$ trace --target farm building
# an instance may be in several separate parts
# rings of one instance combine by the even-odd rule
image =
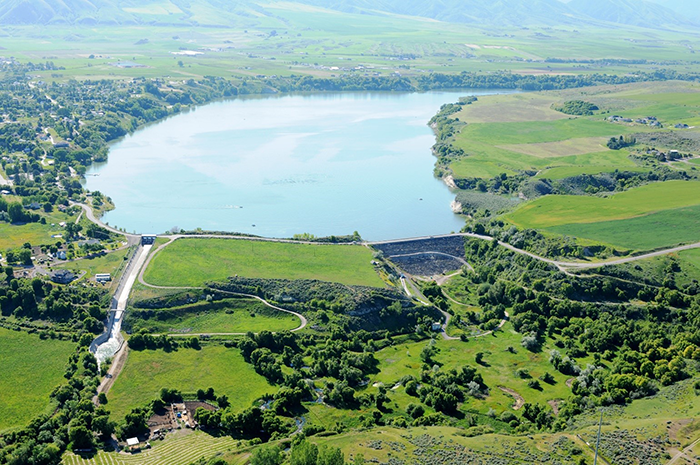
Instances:
[[[108,273],[99,273],[95,275],[95,280],[98,282],[107,282],[111,281],[111,275]]]

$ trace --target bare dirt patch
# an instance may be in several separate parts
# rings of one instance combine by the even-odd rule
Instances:
[[[556,416],[558,416],[559,412],[559,406],[561,401],[559,400],[549,400],[548,403],[552,408],[555,415]]]

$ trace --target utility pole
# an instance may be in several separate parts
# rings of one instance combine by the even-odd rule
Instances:
[[[599,424],[598,432],[595,451],[594,461],[594,465],[597,465],[599,446],[600,442],[602,423],[603,415],[603,411],[601,408],[601,414]]]

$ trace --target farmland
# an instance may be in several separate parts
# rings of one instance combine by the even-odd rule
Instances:
[[[41,340],[35,335],[11,331],[0,327],[0,389],[3,394],[0,404],[0,431],[13,427],[23,426],[28,419],[44,411],[48,406],[50,392],[63,381],[63,371],[69,356],[75,349],[75,343],[55,340]]]
[[[145,280],[151,285],[182,287],[200,286],[209,281],[223,280],[235,275],[253,278],[315,279],[351,285],[359,285],[383,287],[382,281],[371,265],[372,252],[363,246],[339,245],[316,245],[221,239],[179,239],[164,249],[155,256],[145,273]],[[216,261],[209,258],[216,257]]]
[[[626,219],[663,210],[695,206],[700,202],[700,183],[692,182],[673,181],[665,183],[654,183],[607,197],[579,196],[547,196],[523,205],[506,217],[513,223],[523,227],[544,228],[573,223],[589,223],[603,221]]]
[[[189,465],[199,459],[230,453],[230,451],[238,449],[238,442],[229,437],[216,438],[204,433],[185,430],[180,431],[169,437],[166,442],[153,444],[153,448],[134,455],[110,453],[100,451],[92,457],[84,457],[70,453],[63,457],[63,465],[160,465],[164,463],[171,465]]]
[[[250,365],[246,364],[238,351],[220,346],[204,346],[201,350],[181,349],[172,352],[156,351],[130,351],[126,364],[109,394],[109,406],[114,419],[120,419],[133,408],[139,407],[158,397],[161,388],[177,389],[185,393],[193,393],[200,389],[214,388],[218,395],[227,394],[234,409],[239,410],[250,406],[252,402],[266,393],[274,392],[265,379],[258,375]]]

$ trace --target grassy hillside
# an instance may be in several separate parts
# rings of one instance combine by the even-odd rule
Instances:
[[[145,280],[150,284],[165,286],[200,286],[209,281],[222,280],[235,275],[254,278],[313,279],[344,284],[383,287],[383,283],[371,264],[372,252],[365,247],[348,245],[313,245],[222,239],[179,239],[158,253],[153,259],[145,274]]]
[[[45,410],[49,403],[49,395],[53,389],[64,381],[63,374],[65,365],[69,356],[75,349],[75,343],[55,340],[40,340],[36,335],[0,329],[0,389],[2,393],[2,402],[0,402],[0,432],[8,428],[25,425],[29,419]]]

